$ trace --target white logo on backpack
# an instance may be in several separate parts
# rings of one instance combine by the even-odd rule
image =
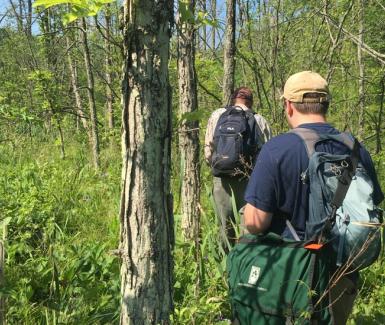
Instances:
[[[249,275],[248,284],[252,285],[256,285],[257,282],[259,278],[260,274],[260,267],[254,266],[253,267],[252,265],[251,270]]]

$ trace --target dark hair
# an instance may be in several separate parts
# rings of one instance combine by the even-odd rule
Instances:
[[[303,95],[304,102],[300,103],[292,102],[294,106],[300,113],[305,114],[310,114],[308,113],[326,115],[329,105],[329,100],[325,100],[323,101],[319,99],[324,98],[325,98],[325,94],[315,93],[307,93]],[[316,100],[318,99],[321,101],[306,101],[306,99],[312,99]]]
[[[231,97],[231,101],[230,104],[233,105],[234,105],[236,99],[238,98],[246,100],[246,102],[250,105],[245,105],[251,107],[253,103],[253,95],[251,89],[250,89],[247,87],[238,87],[233,93]]]

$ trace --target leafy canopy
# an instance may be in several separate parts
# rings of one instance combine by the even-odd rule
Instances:
[[[33,5],[33,7],[42,7],[45,9],[47,9],[54,6],[67,4],[69,7],[68,12],[64,14],[63,19],[63,23],[67,24],[76,20],[77,19],[89,16],[95,16],[103,7],[106,4],[114,2],[116,0],[36,0]]]

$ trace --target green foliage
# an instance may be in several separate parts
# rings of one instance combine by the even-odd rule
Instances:
[[[119,260],[109,253],[118,246],[119,223],[118,215],[120,192],[120,101],[116,96],[114,105],[117,122],[114,129],[108,129],[105,114],[105,49],[101,46],[105,40],[93,27],[87,30],[95,75],[95,93],[101,142],[102,171],[95,173],[91,167],[86,130],[78,126],[67,61],[67,52],[71,53],[73,62],[77,69],[80,94],[87,119],[86,76],[76,28],[62,26],[61,19],[67,24],[76,19],[95,15],[111,0],[36,0],[34,5],[41,14],[36,19],[41,30],[28,37],[16,20],[0,29],[0,131],[0,226],[6,242],[6,285],[0,292],[7,297],[7,321],[11,324],[51,324],[62,323],[77,324],[118,323],[120,299],[119,284]],[[338,30],[326,24],[319,1],[272,0],[265,2],[240,2],[238,19],[235,87],[245,85],[253,88],[255,109],[267,119],[276,134],[287,130],[279,96],[285,80],[291,73],[306,69],[318,71],[325,75],[331,70],[330,88],[334,95],[328,119],[339,128],[357,132],[358,75],[357,46],[344,34],[333,55],[329,57],[333,45],[330,35],[336,38]],[[173,144],[172,189],[174,197],[176,245],[175,249],[174,324],[225,324],[230,317],[225,271],[225,257],[218,236],[218,228],[210,193],[212,175],[201,157],[202,209],[201,249],[198,253],[194,243],[182,241],[180,225],[179,204],[181,164],[177,138],[181,121],[199,121],[201,145],[207,120],[211,113],[222,104],[223,54],[220,39],[224,35],[219,22],[210,18],[207,12],[197,10],[194,17],[190,11],[188,1],[179,0],[179,9],[182,19],[192,23],[197,31],[204,26],[217,32],[217,49],[206,50],[196,47],[196,70],[198,78],[198,111],[181,116],[178,112],[178,97],[176,51],[174,37],[169,69],[173,95]],[[385,188],[385,155],[382,147],[377,147],[376,138],[382,142],[385,128],[381,110],[383,69],[376,60],[365,54],[365,145],[374,153],[373,157],[381,185]],[[355,324],[371,324],[384,323],[384,271],[383,259],[363,272],[361,290],[350,321]],[[368,1],[364,11],[365,25],[364,43],[380,52],[385,53],[383,10],[377,1]],[[113,76],[112,88],[119,97],[122,50],[116,45],[112,50]],[[329,1],[328,13],[338,22],[349,6],[350,1]],[[121,44],[117,15],[119,1],[111,8],[112,27],[110,40]],[[355,3],[343,26],[353,34],[358,34],[357,9]],[[58,121],[63,129],[66,159],[60,159],[58,147],[61,143],[56,128]],[[68,49],[65,40],[67,35],[70,41]],[[101,12],[99,22],[103,24]]]
[[[210,198],[211,192],[208,187],[205,192],[201,223],[202,229],[198,262],[196,258],[195,244],[191,242],[184,242],[181,235],[180,226],[180,215],[175,215],[176,246],[174,254],[176,267],[175,272],[174,296],[175,308],[173,318],[174,324],[191,324],[192,322],[196,324],[225,324],[231,317],[230,308],[227,296],[227,284],[225,272],[226,256],[221,248],[218,224]]]
[[[191,9],[191,1],[187,0],[179,0],[178,3],[178,12],[180,16],[180,20],[182,23],[185,22],[195,25],[195,28],[198,28],[204,25],[208,25],[209,26],[218,28],[219,26],[218,21],[214,19],[210,19],[209,15],[207,12],[203,11],[198,11],[194,17],[194,15],[193,11]]]
[[[80,18],[97,15],[100,10],[102,10],[105,5],[113,2],[116,0],[37,0],[33,3],[33,7],[42,7],[46,9],[51,7],[65,4],[70,5],[69,11],[63,15],[63,22],[66,24],[70,23]]]
[[[363,324],[368,325],[373,324],[381,324],[385,323],[385,315],[383,311],[385,310],[385,276],[383,263],[384,259],[384,254],[380,261],[374,264],[374,265],[360,273],[361,277],[362,287],[360,291],[354,307],[351,319],[350,324]]]
[[[39,149],[35,144],[28,148],[26,143],[18,143],[23,150],[15,153],[10,146],[5,145],[1,146],[0,165],[0,212],[6,245],[7,260],[6,265],[6,285],[0,292],[8,298],[7,320],[10,324],[23,323],[28,319],[31,324],[42,323],[79,323],[106,323],[116,322],[119,312],[119,262],[109,251],[117,247],[118,223],[117,219],[119,174],[117,166],[113,166],[102,175],[95,174],[87,162],[82,149],[72,147],[67,160],[62,160],[47,146]],[[35,158],[31,159],[31,152],[35,153]]]

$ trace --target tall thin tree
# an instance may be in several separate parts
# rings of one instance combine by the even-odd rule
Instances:
[[[195,120],[184,119],[181,125],[179,135],[179,145],[182,163],[182,172],[183,176],[181,189],[182,213],[182,228],[183,234],[186,239],[196,239],[198,243],[199,231],[199,197],[200,193],[199,150],[199,122]],[[178,74],[179,96],[179,110],[182,117],[186,114],[197,111],[197,89],[195,65],[195,49],[194,44],[195,32],[193,19],[184,18],[180,13],[177,18],[178,34]],[[194,17],[195,0],[190,0],[185,3]]]
[[[358,131],[357,135],[360,140],[364,139],[363,138],[364,130],[364,116],[365,104],[364,81],[364,64],[363,60],[362,51],[364,32],[364,13],[363,15],[365,5],[363,0],[358,0],[358,26],[359,32],[358,36],[359,42],[357,45],[357,58],[359,70],[359,98]]]
[[[172,271],[173,265],[171,251],[174,242],[173,233],[172,197],[170,193],[171,97],[168,73],[169,45],[173,12],[173,0],[126,0],[124,4],[124,50],[125,54],[122,85],[122,151],[123,155],[121,203],[120,214],[121,226],[120,251],[122,259],[121,272],[121,291],[122,295],[120,324],[168,324],[172,306]]]
[[[77,124],[79,120],[80,120],[84,128],[88,133],[90,142],[92,148],[92,139],[90,135],[89,130],[87,119],[83,110],[81,97],[78,84],[78,78],[77,67],[73,59],[71,51],[71,44],[70,39],[69,32],[65,32],[66,46],[66,52],[67,56],[69,73],[72,91],[75,99],[76,112],[77,116]]]
[[[216,30],[215,26],[212,26],[211,29],[211,46],[213,51],[215,51],[216,45]],[[216,4],[216,0],[211,0],[211,17],[214,22],[216,19],[217,14],[216,11],[217,11]]]
[[[203,48],[202,48],[205,52],[207,49],[207,25],[205,24],[203,24],[202,29],[202,38]],[[208,13],[207,12],[207,5],[206,0],[200,0],[201,4],[201,9],[204,14]]]
[[[31,37],[32,35],[32,0],[28,0],[27,3],[28,12],[27,13],[27,20],[26,25],[27,23],[26,30],[27,36]]]
[[[90,119],[90,128],[92,143],[92,151],[94,168],[97,170],[100,164],[99,159],[99,139],[97,119],[96,105],[95,98],[94,79],[91,62],[91,56],[88,43],[87,28],[86,18],[81,18],[80,22],[81,32],[81,40],[83,47],[83,53],[86,72],[87,80],[87,91],[89,103]]]
[[[106,87],[106,96],[107,116],[108,126],[109,130],[113,130],[115,124],[114,120],[113,103],[114,99],[112,89],[111,90],[112,84],[112,58],[111,39],[110,41],[111,35],[111,5],[107,3],[105,13],[105,26],[106,30],[105,47],[105,67],[106,73],[105,71]]]
[[[236,26],[235,21],[236,3],[235,0],[226,0],[226,25],[224,43],[224,65],[223,88],[223,104],[226,105],[228,104],[232,93],[234,90],[234,84],[235,62],[235,30]]]

